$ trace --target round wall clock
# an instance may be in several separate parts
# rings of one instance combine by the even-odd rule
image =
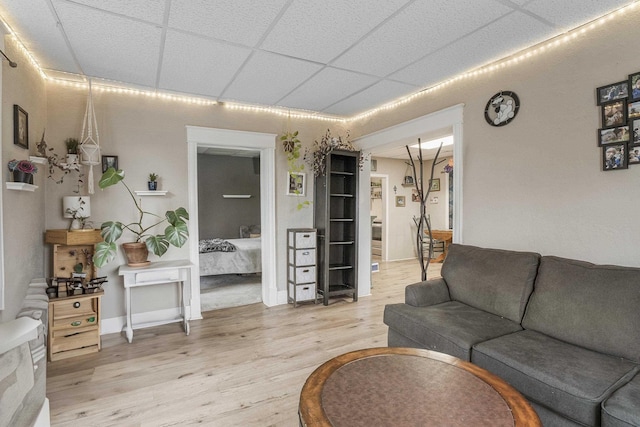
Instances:
[[[514,92],[508,91],[501,91],[493,96],[488,102],[485,108],[485,118],[488,123],[493,126],[504,126],[514,119],[518,112],[520,105],[518,96]]]

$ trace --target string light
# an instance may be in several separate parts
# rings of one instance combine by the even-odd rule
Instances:
[[[547,52],[560,46],[571,42],[616,18],[636,8],[640,0],[635,0],[629,4],[581,26],[546,41],[505,58],[481,66],[440,82],[434,85],[351,117],[342,117],[301,110],[227,102],[222,103],[228,109],[238,111],[256,112],[303,119],[327,121],[337,123],[345,123],[365,119],[379,113],[397,108],[462,80],[469,79],[514,65]],[[154,99],[173,101],[205,106],[216,105],[217,101],[209,99],[161,92],[154,90],[137,89],[124,86],[116,81],[111,84],[93,84],[94,88],[99,91],[138,96],[144,96]],[[53,77],[47,75],[33,56],[22,43],[17,35],[1,16],[0,21],[7,29],[16,45],[44,80],[70,87],[87,89],[89,84],[83,76],[71,73],[62,73],[79,80],[71,80]]]

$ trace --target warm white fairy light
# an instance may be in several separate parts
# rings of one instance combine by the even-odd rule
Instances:
[[[506,58],[479,67],[465,72],[429,87],[349,118],[326,115],[320,113],[274,107],[225,102],[224,106],[230,110],[265,113],[285,117],[343,123],[365,119],[380,112],[394,109],[465,79],[472,78],[497,71],[543,54],[550,50],[571,42],[598,28],[612,20],[636,8],[640,0],[636,0],[631,3],[579,27]],[[93,83],[96,90],[105,92],[149,97],[155,99],[174,101],[206,106],[219,104],[215,100],[159,92],[155,90],[146,90],[123,87],[114,82],[114,86],[106,84],[102,85]],[[22,43],[10,26],[0,16],[0,21],[6,27],[16,44],[43,79],[66,86],[86,89],[88,85],[82,76],[74,74],[69,75],[84,81],[74,81],[47,76],[35,59]]]

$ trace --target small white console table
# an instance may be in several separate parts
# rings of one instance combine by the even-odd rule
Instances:
[[[133,337],[133,329],[148,327],[175,322],[182,322],[185,333],[189,336],[189,319],[186,310],[187,290],[185,284],[189,278],[189,284],[193,265],[189,260],[175,260],[169,261],[152,262],[149,266],[143,267],[131,267],[125,264],[119,268],[119,275],[124,276],[125,298],[127,322],[125,329],[127,339],[131,344]],[[137,287],[162,284],[177,283],[180,288],[181,302],[180,300],[181,316],[177,318],[145,323],[134,325],[132,321],[132,310],[131,289]]]

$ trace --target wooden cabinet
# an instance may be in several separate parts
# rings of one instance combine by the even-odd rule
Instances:
[[[77,265],[82,264],[81,272],[86,274],[85,281],[88,281],[96,277],[97,273],[96,267],[93,263],[93,256],[95,252],[95,244],[103,240],[99,229],[76,231],[70,231],[62,229],[56,229],[54,230],[47,230],[45,236],[45,242],[52,245],[52,277],[71,278]],[[61,297],[67,296],[66,289],[63,285],[59,285],[58,296]]]
[[[357,257],[358,193],[359,160],[360,152],[334,150],[326,156],[326,173],[315,178],[314,225],[318,232],[318,294],[322,297],[324,305],[328,305],[328,298],[336,296],[352,296],[354,301],[357,301]]]
[[[101,347],[100,334],[101,298],[105,291],[101,290],[91,293],[70,296],[67,291],[65,282],[60,281],[58,285],[58,297],[49,299],[48,316],[48,361],[53,361],[75,356],[99,351]],[[99,229],[93,230],[72,231],[59,229],[46,231],[45,242],[52,245],[52,278],[71,278],[77,265],[81,273],[85,274],[85,283],[97,276],[97,271],[93,261],[93,256],[95,252],[95,244],[103,240]],[[57,282],[52,279],[52,284]]]
[[[97,291],[96,293],[50,299],[48,311],[48,361],[54,361],[99,351],[101,347],[100,333],[101,301],[104,291]]]
[[[317,239],[317,234],[315,229],[287,229],[287,288],[288,302],[293,303],[295,308],[298,302],[307,301],[312,301],[317,302],[316,269],[317,269],[316,262],[317,255],[316,251]]]

